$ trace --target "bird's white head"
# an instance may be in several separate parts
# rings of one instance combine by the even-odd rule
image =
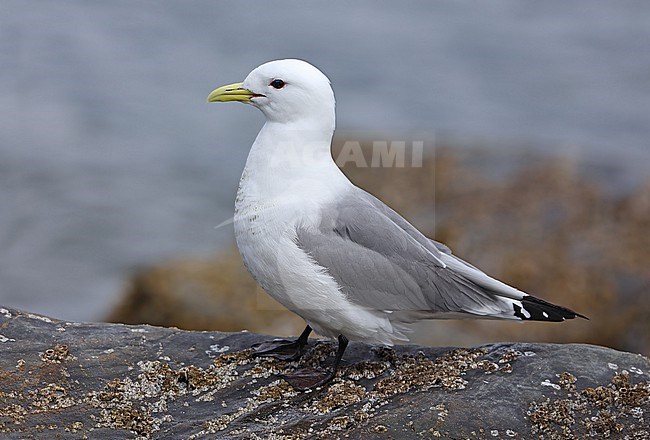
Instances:
[[[305,61],[294,59],[285,59],[268,62],[258,67],[251,72],[242,83],[236,83],[220,87],[211,92],[208,98],[208,102],[223,102],[236,101],[250,104],[260,109],[266,117],[267,121],[282,123],[301,123],[305,125],[317,125],[329,127],[333,130],[335,121],[335,100],[329,79],[318,69]]]

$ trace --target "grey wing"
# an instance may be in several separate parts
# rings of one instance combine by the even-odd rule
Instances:
[[[370,194],[356,187],[355,196],[360,199],[363,199],[370,203],[380,212],[387,217],[407,233],[424,245],[430,251],[436,254],[437,258],[446,266],[468,280],[480,287],[487,290],[496,295],[514,299],[521,299],[528,295],[521,291],[489,276],[479,269],[469,263],[454,255],[449,247],[444,244],[428,238],[397,213],[378,199]]]
[[[362,190],[355,188],[335,203],[323,209],[319,228],[298,228],[297,233],[297,243],[304,250],[335,279],[350,301],[367,308],[385,311],[415,312],[429,314],[465,314],[483,317],[491,316],[514,319],[512,300],[508,301],[478,285],[450,266],[463,267],[482,273],[453,256],[448,248],[428,239],[409,223],[377,199]]]

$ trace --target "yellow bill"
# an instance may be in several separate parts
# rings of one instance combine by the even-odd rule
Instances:
[[[243,83],[233,83],[235,84],[225,85],[214,90],[210,93],[207,99],[207,102],[229,102],[231,101],[248,102],[255,94],[249,90],[243,88]]]

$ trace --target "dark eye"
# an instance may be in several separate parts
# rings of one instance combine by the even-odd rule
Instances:
[[[274,79],[269,85],[275,88],[276,89],[280,89],[284,87],[285,86],[285,82],[283,80],[279,79]]]

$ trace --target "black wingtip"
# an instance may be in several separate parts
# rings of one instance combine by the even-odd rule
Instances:
[[[529,320],[553,322],[561,322],[567,319],[573,319],[577,317],[589,320],[589,318],[570,309],[553,304],[533,296],[528,295],[521,299],[522,308],[518,304],[514,304],[514,312],[515,316],[523,320]]]

